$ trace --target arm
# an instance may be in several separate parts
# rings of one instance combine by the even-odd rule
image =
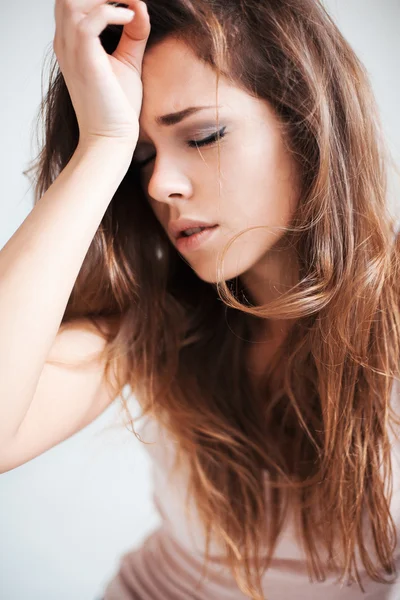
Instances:
[[[47,358],[55,341],[70,294],[88,249],[106,209],[126,172],[131,160],[132,148],[118,142],[114,144],[108,140],[83,147],[78,147],[70,161],[0,252],[0,448],[11,443],[29,409]]]

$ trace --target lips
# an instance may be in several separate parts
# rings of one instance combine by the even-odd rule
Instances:
[[[205,230],[207,229],[211,229],[216,226],[211,226],[207,227],[204,227],[190,228],[183,231],[178,235],[178,239],[180,239],[182,237],[190,237],[190,236]]]
[[[175,244],[178,251],[184,254],[197,251],[204,247],[206,244],[214,238],[215,232],[219,228],[219,224],[214,226],[211,226],[202,228],[201,231],[194,232],[192,235],[182,235],[177,238]]]
[[[197,228],[206,228],[215,227],[217,224],[208,222],[202,220],[185,218],[185,219],[182,218],[175,221],[170,222],[168,228],[171,235],[175,240],[182,237],[184,231]]]

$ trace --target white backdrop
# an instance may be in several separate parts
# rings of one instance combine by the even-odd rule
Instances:
[[[117,568],[121,553],[140,544],[145,536],[160,523],[151,500],[150,460],[141,443],[119,424],[118,406],[114,404],[86,429],[23,466],[0,476],[0,599],[5,600],[96,600]],[[54,32],[54,0],[8,2],[0,0],[0,111],[1,133],[0,162],[2,189],[0,197],[0,248],[5,244],[32,208],[32,196],[28,181],[22,174],[34,152],[34,119],[41,97],[41,69],[46,53],[51,52]],[[396,160],[400,165],[400,87],[399,78],[400,38],[398,34],[400,19],[400,0],[326,0],[326,4],[347,38],[368,68],[379,104],[388,142]],[[399,176],[391,175],[391,205],[399,214],[400,194]],[[138,408],[135,399],[131,398],[132,412]]]

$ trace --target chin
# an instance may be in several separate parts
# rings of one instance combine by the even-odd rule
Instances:
[[[208,268],[194,267],[192,264],[192,269],[196,274],[198,278],[205,282],[214,285],[216,285],[219,280],[219,282],[232,280],[242,275],[248,269],[239,270],[241,269],[228,268],[227,264],[222,270],[222,278],[218,279],[217,274],[217,270],[214,264],[212,268]]]

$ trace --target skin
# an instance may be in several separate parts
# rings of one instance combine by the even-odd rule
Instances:
[[[155,156],[142,170],[142,185],[154,213],[174,246],[175,241],[167,229],[169,221],[187,217],[220,224],[212,239],[194,251],[183,252],[182,255],[201,279],[211,283],[217,281],[217,257],[232,237],[249,227],[264,225],[268,227],[245,233],[233,243],[225,256],[223,274],[225,280],[240,276],[253,299],[259,304],[267,302],[297,281],[297,265],[294,257],[279,249],[279,242],[284,232],[279,229],[288,225],[298,201],[296,163],[284,143],[277,118],[267,102],[253,97],[224,78],[220,78],[216,97],[217,77],[211,67],[199,60],[185,44],[170,37],[145,53],[142,72],[143,90],[143,101],[140,119],[140,135],[133,159],[142,162]],[[212,108],[200,111],[171,126],[158,124],[155,117],[182,110],[191,106],[211,106]],[[218,169],[218,144],[192,149],[186,143],[191,140],[202,140],[222,128],[226,127],[225,136],[220,139],[220,188]],[[273,327],[277,342],[286,329],[286,323],[275,321]],[[216,103],[219,107],[217,124]]]

